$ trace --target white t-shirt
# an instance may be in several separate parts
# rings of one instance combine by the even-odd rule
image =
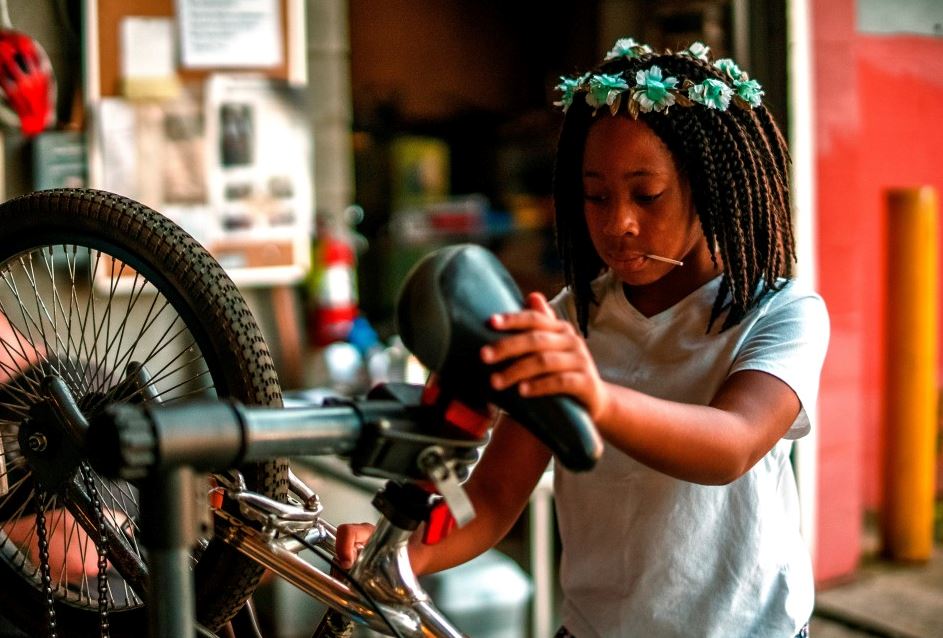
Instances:
[[[793,439],[805,435],[813,425],[819,376],[828,341],[828,317],[822,298],[790,281],[779,293],[770,294],[736,326],[720,333],[721,318],[706,335],[709,315],[721,278],[710,281],[670,308],[647,318],[627,302],[618,279],[607,272],[593,284],[600,306],[591,308],[588,344],[603,379],[664,399],[693,404],[708,404],[727,377],[740,370],[760,370],[780,378],[796,392],[803,408],[783,440],[743,476],[726,486],[705,486],[672,478],[640,463],[607,444],[598,466],[588,473],[570,473],[558,465],[555,474],[555,496],[563,550],[561,581],[564,594],[561,623],[577,638],[610,637],[793,637],[809,619],[813,609],[814,587],[810,557],[800,536],[797,491],[789,456]],[[575,324],[576,313],[571,293],[564,291],[552,302],[558,313]]]

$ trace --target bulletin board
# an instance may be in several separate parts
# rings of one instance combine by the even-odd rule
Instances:
[[[270,9],[257,12],[276,35],[266,41],[272,64],[187,68],[182,64],[181,4],[207,12],[196,0],[87,0],[85,5],[86,71],[85,83],[89,186],[128,196],[164,214],[194,236],[223,265],[237,285],[285,285],[303,280],[310,266],[310,243],[313,226],[313,145],[305,91],[304,0],[232,0],[233,16],[251,15],[252,6]],[[162,22],[166,52],[175,49],[175,56],[165,56],[175,89],[166,95],[142,95],[130,92],[127,78],[122,78],[124,56],[140,54],[138,50],[122,51],[122,42],[149,43],[142,48],[148,55],[157,39],[123,37],[122,24]],[[242,60],[237,56],[244,50],[248,59],[256,52],[231,46],[235,59],[217,55],[215,60]]]
[[[135,16],[148,17],[174,17],[174,0],[87,0],[87,18],[91,18],[97,44],[96,59],[85,61],[92,66],[90,76],[97,76],[97,86],[89,87],[92,98],[120,95],[120,80],[119,63],[120,59],[119,26],[123,18]],[[251,69],[277,79],[290,80],[289,61],[292,54],[289,33],[289,0],[278,0],[279,5],[283,48],[281,65],[266,69]],[[213,69],[180,69],[181,80],[194,81],[202,79],[211,73]],[[239,69],[227,69],[227,71],[236,71]]]

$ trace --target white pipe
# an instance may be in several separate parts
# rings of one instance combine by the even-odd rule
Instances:
[[[787,7],[787,27],[789,143],[792,157],[792,173],[791,178],[798,260],[797,279],[813,286],[817,285],[816,191],[815,174],[816,160],[814,144],[814,94],[811,27],[810,16],[810,0],[789,0]],[[796,472],[800,496],[801,528],[804,539],[813,555],[816,547],[817,499],[817,479],[818,427],[796,443]]]
[[[554,588],[556,580],[555,558],[553,546],[554,538],[553,497],[553,473],[548,471],[543,474],[530,498],[530,550],[531,572],[534,588],[531,612],[532,636],[550,636],[553,631],[553,623],[556,615],[554,607]]]
[[[86,133],[88,186],[93,188],[101,187],[104,170],[99,138],[100,132],[100,111],[98,107],[101,99],[98,17],[98,0],[83,0],[83,16],[84,34],[83,59],[85,104],[87,127]]]
[[[287,31],[286,35],[287,41],[287,58],[286,65],[289,85],[297,86],[305,86],[308,80],[307,61],[307,37],[305,7],[304,0],[287,0]]]

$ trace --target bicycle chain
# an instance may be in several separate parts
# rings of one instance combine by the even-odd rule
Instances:
[[[107,537],[104,531],[105,527],[104,511],[91,469],[87,462],[82,462],[80,469],[87,489],[92,500],[98,521],[99,539],[95,542],[98,556],[98,574],[97,578],[98,596],[98,609],[100,621],[101,638],[110,638],[110,623],[108,615],[107,546]],[[47,492],[42,488],[38,488],[37,494],[38,506],[36,520],[40,562],[40,573],[47,610],[48,638],[57,638],[57,626],[54,596],[51,579],[48,537],[45,514],[48,498]]]
[[[48,638],[57,638],[56,611],[55,611],[53,591],[51,581],[51,573],[49,561],[49,551],[45,515],[48,495],[45,490],[37,484],[37,504],[36,523],[40,562],[40,573],[47,610]]]
[[[313,635],[313,638],[352,638],[354,627],[354,622],[342,614],[332,609],[327,609]]]
[[[98,523],[99,537],[96,542],[96,548],[98,556],[98,573],[97,577],[98,595],[98,608],[101,632],[101,638],[110,638],[110,623],[108,613],[108,596],[107,559],[108,543],[105,531],[105,521],[104,510],[97,487],[94,482],[94,475],[88,463],[83,461],[80,468],[87,489],[92,500]]]

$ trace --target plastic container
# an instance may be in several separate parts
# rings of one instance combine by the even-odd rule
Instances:
[[[421,578],[421,583],[437,606],[457,627],[467,635],[476,638],[524,638],[527,634],[527,611],[532,589],[531,580],[514,560],[496,550],[490,550],[471,561],[446,571]]]

